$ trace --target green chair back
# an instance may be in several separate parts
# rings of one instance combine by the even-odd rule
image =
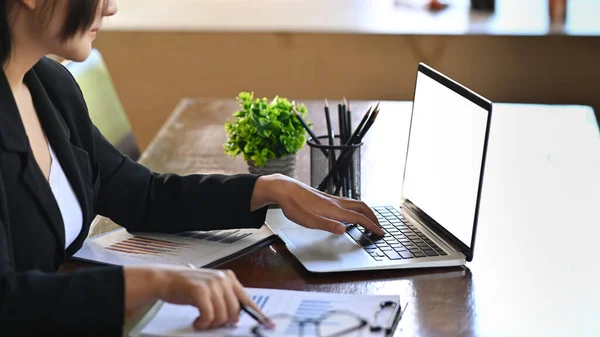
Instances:
[[[105,64],[101,54],[98,50],[93,49],[91,55],[83,62],[70,62],[66,64],[66,68],[70,71],[81,88],[87,105],[92,122],[97,126],[100,131],[107,139],[112,144],[122,152],[134,160],[139,158],[140,151],[129,121],[117,93],[111,77]]]

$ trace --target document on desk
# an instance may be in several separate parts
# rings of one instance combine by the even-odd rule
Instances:
[[[166,264],[185,265],[192,264],[197,267],[207,267],[247,251],[270,243],[275,235],[266,225],[258,229],[243,229],[183,232],[175,234],[130,233],[123,229],[118,229],[99,236],[87,239],[81,249],[74,255],[75,259],[113,265],[152,264]]]
[[[267,316],[272,317],[281,314],[291,315],[294,319],[279,320],[272,319],[277,324],[276,333],[269,333],[268,336],[299,336],[299,326],[294,320],[315,319],[337,310],[339,314],[330,315],[321,325],[321,331],[328,335],[333,331],[344,331],[348,327],[355,327],[359,321],[356,316],[364,318],[368,323],[365,327],[338,336],[385,336],[386,323],[394,327],[397,322],[402,311],[392,306],[380,310],[382,303],[391,301],[400,306],[400,298],[396,295],[367,295],[309,292],[254,288],[247,288],[248,294]],[[193,321],[198,317],[199,311],[194,307],[163,303],[152,312],[136,327],[132,331],[129,337],[210,337],[256,336],[251,332],[256,323],[250,316],[242,311],[239,322],[235,326],[205,331],[195,331],[192,326]],[[317,336],[316,325],[308,323],[303,326],[303,337]],[[370,324],[381,325],[385,329],[375,332],[370,332]],[[376,320],[374,316],[379,312]]]

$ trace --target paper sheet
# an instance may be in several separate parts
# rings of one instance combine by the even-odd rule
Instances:
[[[296,317],[311,318],[316,318],[331,310],[349,310],[372,322],[381,302],[386,301],[393,301],[399,304],[399,296],[346,294],[307,292],[253,288],[247,288],[247,292],[267,316],[284,313],[291,314]],[[257,323],[249,316],[242,312],[239,323],[234,327],[217,329],[206,331],[194,331],[192,323],[199,315],[198,309],[191,306],[183,306],[164,303],[154,317],[141,331],[140,337],[168,337],[172,336],[203,337],[253,336],[251,330]],[[379,318],[383,322],[388,322],[395,311],[387,310],[382,312]],[[360,336],[383,336],[383,332],[371,333],[367,327],[361,330]],[[314,327],[307,326],[304,331],[304,337],[315,336]],[[297,335],[291,326],[285,329],[285,336]]]
[[[74,257],[78,259],[116,265],[147,264],[154,264],[158,263],[184,265],[192,264],[197,267],[203,267],[253,246],[275,235],[266,225],[259,229],[243,229],[185,232],[174,234],[132,234],[123,229],[119,229],[97,237],[86,240],[81,250],[76,253]]]

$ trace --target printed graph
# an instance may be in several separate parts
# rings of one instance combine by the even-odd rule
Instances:
[[[192,239],[223,243],[226,244],[231,244],[239,241],[243,239],[248,236],[253,234],[249,232],[242,232],[239,230],[214,230],[212,231],[195,231],[181,232],[174,235],[181,237],[186,237]]]
[[[317,319],[327,312],[334,309],[331,302],[326,300],[302,300],[293,316],[298,320]],[[293,336],[300,334],[300,326],[297,324],[289,324],[284,334]],[[306,336],[317,336],[316,326],[313,324],[306,324],[303,329],[303,334]]]
[[[325,313],[329,311],[334,309],[331,302],[326,300],[302,300],[299,305],[294,315],[294,317],[301,319],[315,319],[321,316]]]
[[[178,256],[183,248],[195,246],[192,242],[186,243],[179,242],[175,240],[166,240],[141,236],[132,236],[108,245],[106,249],[123,253],[153,256]],[[252,232],[236,230],[214,230],[212,231],[191,231],[178,233],[174,235],[176,237],[197,240],[201,240],[215,243],[226,244],[233,244],[251,235]]]
[[[253,295],[255,296],[251,296],[252,301],[262,310],[264,309],[269,299],[269,296],[257,295]]]
[[[135,236],[112,244],[106,247],[106,249],[123,253],[151,255],[156,256],[162,256],[166,255],[177,256],[180,249],[188,245],[171,241]]]
[[[109,232],[87,241],[75,256],[81,259],[119,265],[144,264],[149,262],[182,265],[194,264],[194,266],[201,267],[226,258],[265,240],[274,235],[267,226],[257,229],[243,229],[181,232],[176,235],[169,233],[131,233],[122,228]]]

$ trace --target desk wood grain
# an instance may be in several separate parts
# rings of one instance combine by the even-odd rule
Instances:
[[[593,110],[589,107],[496,104],[492,124],[474,261],[463,268],[358,272],[333,274],[312,274],[306,271],[280,242],[242,256],[218,267],[234,270],[244,286],[349,293],[400,294],[402,304],[408,306],[395,334],[401,336],[587,336],[600,333],[600,291],[600,266],[597,262],[597,239],[600,235],[600,221],[594,210],[600,202],[600,138]],[[159,172],[192,173],[226,173],[248,172],[242,158],[231,159],[224,154],[222,144],[227,140],[223,124],[238,109],[234,100],[185,99],[177,108],[140,159],[142,163]],[[411,108],[409,102],[381,102],[381,116],[365,140],[362,169],[362,195],[368,203],[399,204],[401,181]],[[321,102],[306,102],[317,135],[325,131]],[[309,154],[306,149],[299,152],[297,178],[309,182]],[[367,108],[377,102],[351,102],[355,124]]]

